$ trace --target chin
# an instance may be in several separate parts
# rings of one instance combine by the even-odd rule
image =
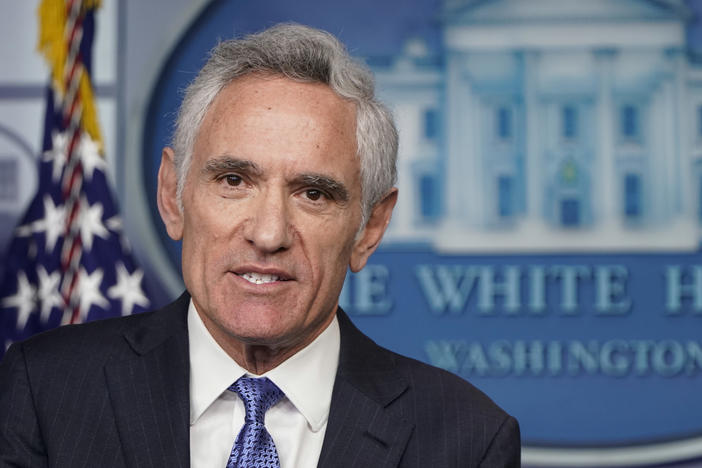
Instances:
[[[279,343],[287,341],[291,331],[285,328],[278,317],[271,317],[270,320],[260,320],[259,316],[257,322],[230,324],[225,327],[228,333],[236,339],[245,343],[266,345]]]

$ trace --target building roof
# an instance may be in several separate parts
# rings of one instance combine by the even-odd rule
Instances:
[[[583,22],[605,22],[690,20],[693,15],[692,10],[681,0],[514,0],[444,0],[441,16],[446,23],[508,23],[517,21],[522,22],[549,22],[553,21],[564,22],[572,21]]]

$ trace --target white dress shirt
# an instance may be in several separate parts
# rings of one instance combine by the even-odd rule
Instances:
[[[282,468],[301,468],[317,466],[327,425],[333,386],[338,363],[340,340],[338,320],[335,316],[330,325],[309,345],[264,375],[276,384],[285,394],[285,398],[268,410],[265,419],[266,428],[274,440]],[[242,375],[252,375],[234,361],[214,340],[199,317],[191,300],[188,313],[190,371],[190,458],[192,468],[225,468],[235,439],[243,425],[245,412],[243,403],[237,394],[226,389]]]

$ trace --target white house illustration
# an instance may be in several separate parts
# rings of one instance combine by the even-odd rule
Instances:
[[[565,251],[690,251],[699,248],[702,189],[702,67],[688,56],[685,25],[693,13],[680,1],[625,0],[445,0],[441,10],[442,48],[430,51],[421,39],[409,39],[402,54],[373,67],[383,99],[394,109],[401,136],[399,170],[400,200],[385,243],[428,244],[443,252]]]

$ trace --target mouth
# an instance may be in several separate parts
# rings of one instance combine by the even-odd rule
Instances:
[[[256,285],[272,283],[279,281],[288,281],[288,278],[279,275],[262,273],[252,272],[244,272],[240,273],[235,274],[240,277],[253,284],[258,284]]]

